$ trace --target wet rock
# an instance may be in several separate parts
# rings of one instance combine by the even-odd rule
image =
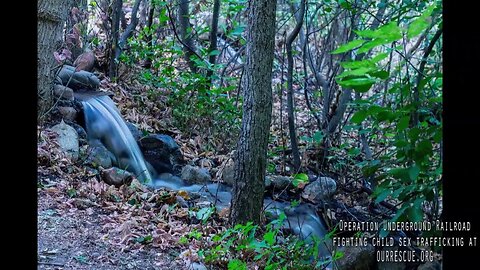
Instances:
[[[302,197],[307,200],[314,203],[319,203],[322,201],[327,200],[335,193],[336,189],[336,182],[332,178],[326,177],[321,177],[313,182],[307,185],[302,193]]]
[[[374,269],[375,259],[375,249],[372,245],[368,244],[367,246],[358,246],[340,247],[341,251],[344,252],[344,256],[340,259],[336,261],[339,270],[365,270]]]
[[[207,270],[207,269],[204,265],[200,263],[195,262],[191,264],[190,264],[188,268],[188,270]]]
[[[114,185],[114,186],[118,187],[124,184],[129,184],[133,179],[133,174],[127,171],[114,167],[113,166],[112,168],[101,170],[100,174],[104,182],[110,185]]]
[[[185,181],[190,184],[203,184],[211,181],[211,177],[207,169],[203,168],[194,167],[189,165],[187,165],[183,167],[181,174],[181,178]]]
[[[72,89],[63,85],[55,84],[54,87],[53,92],[56,97],[60,97],[62,99],[72,101],[74,100],[74,94]]]
[[[79,140],[78,135],[75,129],[67,124],[62,120],[61,123],[56,125],[51,128],[51,130],[57,133],[58,137],[57,139],[61,149],[66,155],[66,156],[70,158],[74,161],[78,159],[79,153]]]
[[[77,110],[72,107],[65,107],[61,106],[57,108],[59,112],[62,116],[63,120],[68,121],[74,121],[76,118],[78,113]]]
[[[57,76],[58,77],[57,81],[61,81],[61,85],[67,86],[74,90],[85,89],[95,89],[99,87],[100,81],[97,76],[92,73],[83,70],[75,71],[75,67],[67,65],[64,65],[60,71]]]
[[[80,146],[81,145],[83,145],[87,143],[87,136],[86,132],[84,128],[78,124],[74,122],[66,122],[75,129],[78,135],[79,139]]]
[[[106,149],[107,148],[102,145],[98,146],[92,146],[88,148],[87,153],[87,157],[85,161],[85,163],[90,165],[95,168],[100,167],[107,169],[112,167],[112,160],[113,154]]]
[[[160,174],[166,172],[175,174],[179,173],[181,166],[184,162],[183,160],[183,156],[178,145],[173,138],[167,135],[160,134],[155,134],[144,137],[139,140],[139,145],[144,157],[152,166],[155,170],[157,174]]]
[[[132,134],[135,140],[138,142],[142,136],[142,132],[133,124],[129,122],[126,122],[126,124],[128,128]]]
[[[266,178],[266,185],[267,183],[270,185],[268,186],[277,190],[282,190],[288,187],[292,181],[293,180],[291,177],[279,175],[275,175],[267,177]]]

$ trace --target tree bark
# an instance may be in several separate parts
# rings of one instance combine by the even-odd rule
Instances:
[[[71,6],[71,1],[49,0],[39,0],[37,3],[38,28],[37,37],[38,38],[37,45],[37,92],[38,96],[39,112],[45,112],[52,103],[53,77],[54,79],[53,69],[55,65],[55,60],[53,54],[62,45],[62,32],[64,24],[68,14],[68,10]],[[39,113],[41,116],[43,113]]]
[[[298,35],[303,24],[304,13],[305,9],[305,1],[303,0],[300,5],[299,12],[298,20],[294,29],[287,38],[286,44],[287,60],[287,101],[288,119],[289,133],[292,151],[293,161],[295,173],[299,171],[301,163],[296,134],[295,123],[294,111],[293,90],[293,58],[292,45],[294,41]]]
[[[211,53],[217,49],[217,42],[218,22],[219,18],[220,0],[214,0],[213,12],[212,16],[212,20],[210,32],[210,43],[209,52]],[[209,87],[210,87],[213,80],[212,81],[213,69],[213,65],[215,65],[216,59],[216,55],[214,54],[210,54],[209,58],[209,62],[212,66],[212,68],[208,69],[207,74],[207,78],[209,82],[208,88]]]
[[[120,20],[122,10],[123,0],[114,0],[112,14],[111,38],[112,36],[111,43],[110,53],[109,72],[109,76],[111,79],[116,78],[117,74],[117,58],[116,56],[117,48],[119,45]]]
[[[184,49],[185,57],[191,71],[195,73],[197,72],[195,62],[190,58],[195,55],[192,51],[195,51],[195,47],[190,30],[191,29],[190,25],[189,16],[189,6],[190,0],[178,0],[178,20],[180,25],[179,30],[181,38],[184,44]]]
[[[266,166],[268,141],[272,110],[272,87],[271,83],[274,51],[275,22],[276,0],[250,0],[248,10],[246,61],[242,83],[242,90],[244,98],[243,109],[242,127],[235,157],[235,180],[233,192],[230,220],[231,224],[239,224],[251,221],[259,225],[263,203],[264,191],[264,182]]]

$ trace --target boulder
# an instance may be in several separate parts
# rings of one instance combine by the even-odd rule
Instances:
[[[195,167],[189,165],[185,165],[187,166],[184,166],[181,172],[181,178],[185,181],[190,184],[204,184],[211,181],[211,177],[207,169],[203,168]]]
[[[339,270],[365,270],[374,269],[375,259],[375,249],[370,243],[365,246],[356,246],[340,247],[340,251],[344,253],[343,257],[336,261]]]
[[[279,175],[275,175],[271,176],[267,176],[265,182],[267,188],[267,183],[268,185],[268,187],[273,188],[278,191],[287,188],[293,180],[291,177]]]
[[[327,177],[320,177],[317,180],[307,185],[302,193],[302,198],[314,203],[319,203],[326,200],[330,199],[333,194],[335,193],[336,189],[336,183],[334,179]]]
[[[74,121],[76,118],[78,113],[76,109],[72,107],[60,106],[57,109],[62,116],[63,120],[68,121]]]
[[[86,71],[91,72],[93,69],[95,61],[95,57],[94,53],[90,50],[87,51],[79,55],[73,64],[76,68],[77,71],[83,70]]]
[[[164,172],[173,173],[179,173],[181,165],[184,163],[182,154],[178,145],[173,138],[167,135],[159,134],[155,134],[144,137],[139,140],[139,146],[141,150],[146,161],[150,163],[155,170],[157,174],[166,173]]]
[[[99,146],[91,146],[88,148],[87,157],[85,161],[85,163],[90,165],[95,168],[100,167],[107,169],[112,167],[112,157],[114,157],[112,153],[107,150],[105,146],[101,145]]]
[[[72,89],[63,85],[55,84],[54,87],[53,92],[55,96],[65,100],[73,101],[74,99],[74,94]]]
[[[62,120],[61,123],[56,125],[50,129],[58,134],[57,140],[61,149],[66,155],[68,157],[74,161],[78,160],[79,152],[79,140],[78,135],[75,129],[67,124]]]
[[[101,170],[100,174],[104,182],[110,185],[114,185],[114,186],[118,187],[124,184],[128,184],[132,181],[134,177],[133,174],[125,170],[120,169],[115,167],[112,167],[112,168]]]
[[[90,72],[84,71],[85,70],[76,71],[74,66],[64,65],[60,71],[57,76],[57,81],[61,82],[62,85],[67,86],[74,90],[85,89],[95,89],[99,87],[100,81],[97,76]]]
[[[132,134],[134,138],[137,142],[141,139],[142,135],[142,133],[135,125],[131,123],[126,121],[126,124],[128,128]]]

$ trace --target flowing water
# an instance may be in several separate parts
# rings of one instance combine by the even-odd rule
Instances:
[[[209,201],[219,209],[229,207],[231,199],[231,192],[230,188],[214,183],[207,183],[204,185],[188,185],[179,177],[168,174],[155,175],[153,171],[149,171],[147,163],[144,159],[139,147],[133,136],[112,100],[107,96],[92,96],[88,97],[82,97],[82,102],[84,107],[85,123],[89,144],[93,146],[103,145],[114,155],[113,159],[115,160],[118,167],[122,168],[135,173],[138,179],[142,181],[147,185],[157,188],[164,187],[174,190],[184,190],[200,194],[204,201]],[[266,210],[274,215],[278,215],[280,211],[284,211],[287,217],[287,223],[283,226],[290,229],[296,234],[308,239],[312,235],[317,237],[322,240],[327,233],[326,226],[321,218],[317,214],[313,206],[306,204],[301,204],[295,207],[291,207],[289,203],[274,201],[266,198],[264,203]],[[324,242],[319,246],[320,253],[324,256],[329,254]],[[157,176],[152,179],[152,175]]]
[[[89,144],[92,146],[104,145],[114,155],[114,159],[118,167],[133,172],[139,180],[145,183],[151,183],[152,177],[137,143],[114,103],[108,96],[92,96],[82,101],[84,109],[85,123]]]

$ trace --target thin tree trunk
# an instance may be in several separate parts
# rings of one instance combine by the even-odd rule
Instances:
[[[131,14],[131,19],[130,23],[126,28],[119,39],[118,44],[115,51],[115,57],[118,62],[119,57],[121,53],[124,49],[128,38],[132,35],[134,30],[137,26],[138,20],[137,16],[140,4],[141,4],[142,0],[136,0],[133,7]]]
[[[245,223],[249,221],[259,224],[262,210],[264,193],[264,182],[266,166],[268,141],[272,110],[272,87],[271,83],[274,51],[275,22],[276,0],[250,0],[248,9],[247,38],[245,73],[242,82],[242,91],[244,96],[242,126],[236,153],[235,173],[230,222],[234,224]]]
[[[54,52],[61,46],[62,40],[62,31],[68,14],[68,10],[71,6],[72,1],[48,0],[38,0],[37,5],[38,26],[37,35],[38,40],[37,43],[37,77],[39,113],[38,115],[42,115],[52,103],[53,77],[54,79],[53,69],[55,65]]]
[[[115,1],[113,5],[112,15],[111,40],[110,56],[109,69],[109,76],[111,79],[116,78],[117,74],[117,59],[116,55],[119,37],[119,31],[123,0],[113,0]]]
[[[299,19],[295,27],[288,37],[286,42],[287,62],[287,101],[288,119],[289,133],[291,144],[293,160],[294,168],[295,172],[299,171],[301,163],[295,126],[294,106],[293,95],[293,61],[292,44],[298,35],[302,26],[305,8],[305,0],[303,0],[300,5],[299,14]]]
[[[217,49],[217,42],[218,22],[219,18],[220,0],[214,0],[213,12],[212,17],[212,22],[210,32],[210,42],[209,53],[210,51],[209,62],[211,66],[212,64],[212,68],[208,69],[207,74],[207,78],[210,84],[206,87],[211,87],[213,72],[213,65],[215,65],[216,61],[216,54],[211,53]]]
[[[147,21],[146,26],[149,30],[149,32],[147,36],[146,37],[146,42],[149,47],[147,59],[145,61],[143,66],[147,69],[150,69],[152,64],[153,50],[153,34],[151,30],[151,29],[153,22],[153,18],[155,11],[155,4],[152,2],[151,4]]]
[[[189,6],[190,0],[178,0],[178,14],[177,18],[179,22],[180,27],[179,28],[180,35],[183,43],[185,44],[184,49],[185,57],[190,69],[193,73],[197,73],[197,68],[194,61],[190,59],[195,55],[192,51],[195,51],[195,48],[190,30],[191,30],[189,19]]]

